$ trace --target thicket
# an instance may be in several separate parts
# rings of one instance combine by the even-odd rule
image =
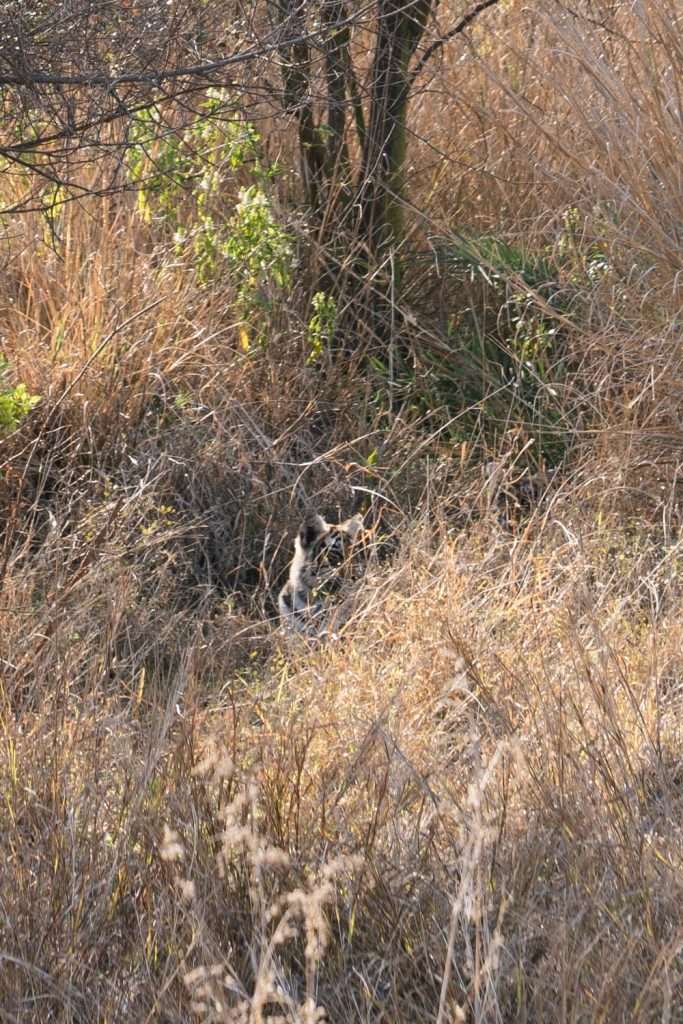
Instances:
[[[106,6],[8,3],[0,14],[0,246],[0,802],[0,1019],[11,1021],[497,1021],[683,1021],[681,782],[681,433],[682,17],[676,3],[455,4],[164,5],[160,2]],[[333,519],[361,511],[371,532],[366,570],[353,591],[354,613],[336,638],[314,643],[278,631],[275,600],[301,516],[313,508]]]

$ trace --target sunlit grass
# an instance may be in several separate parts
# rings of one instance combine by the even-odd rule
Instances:
[[[414,145],[413,199],[429,207],[413,231],[444,239],[451,265],[415,260],[404,275],[413,332],[399,381],[390,362],[309,358],[311,311],[296,279],[286,302],[269,296],[257,344],[245,344],[238,290],[227,269],[208,279],[128,193],[66,204],[52,226],[39,214],[5,218],[0,337],[9,382],[43,398],[1,441],[0,650],[0,1014],[17,1021],[289,1021],[380,1022],[674,1020],[681,1003],[681,649],[679,248],[678,109],[672,99],[682,56],[673,7],[661,0],[642,13],[617,5],[603,34],[565,13],[505,9],[505,34],[475,39],[464,61],[445,61],[435,90],[416,99],[410,114],[426,142]],[[277,629],[274,599],[291,555],[293,532],[307,507],[336,518],[361,510],[370,530],[365,573],[350,588],[339,634],[319,643]],[[564,375],[553,396],[564,447],[552,463],[517,401],[487,402],[490,375],[476,339],[492,339],[522,364],[533,339],[507,320],[542,317],[552,351],[533,365],[532,413],[561,358]],[[461,435],[452,353],[462,354],[465,325],[470,348],[468,436]],[[534,268],[554,270],[552,305],[543,279],[524,279],[526,252]],[[487,239],[487,253],[461,258],[466,237]],[[450,156],[435,168],[432,144]],[[0,182],[8,206],[15,184]],[[429,360],[441,359],[438,387]]]

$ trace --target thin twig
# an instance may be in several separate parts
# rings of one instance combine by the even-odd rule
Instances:
[[[115,326],[112,330],[100,343],[84,364],[73,380],[69,384],[54,405],[50,411],[49,418],[53,416],[56,411],[76,385],[82,378],[92,364],[114,337],[134,321],[157,306],[163,301],[162,298],[158,298],[133,314],[121,323]]]
[[[434,54],[453,38],[464,31],[483,11],[497,4],[500,0],[482,0],[475,8],[462,18],[456,26],[431,44],[424,53],[409,77],[409,88],[411,88],[424,67]]]

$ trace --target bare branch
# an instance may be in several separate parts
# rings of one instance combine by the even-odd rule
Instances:
[[[463,32],[483,11],[498,4],[501,0],[482,0],[477,6],[460,20],[456,26],[431,44],[423,54],[410,75],[409,86],[411,88],[428,61],[447,43],[452,39]]]

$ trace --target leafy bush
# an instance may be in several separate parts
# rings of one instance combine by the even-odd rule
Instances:
[[[561,458],[566,445],[567,425],[564,421],[560,394],[568,377],[564,348],[565,324],[571,315],[566,294],[558,282],[559,272],[546,255],[527,251],[495,237],[455,235],[436,250],[440,275],[448,276],[457,289],[458,305],[450,317],[445,340],[449,353],[440,348],[421,352],[419,371],[405,367],[403,386],[420,415],[441,406],[452,425],[449,430],[459,441],[481,432],[487,443],[494,445],[503,434],[513,428],[535,438],[534,452],[553,465]]]
[[[275,219],[270,201],[261,186],[253,185],[240,192],[240,198],[229,224],[229,234],[221,249],[228,258],[233,273],[238,283],[237,299],[240,310],[247,318],[260,308],[270,308],[265,287],[271,282],[281,289],[290,285],[293,253],[291,238]]]
[[[172,229],[177,253],[190,252],[199,283],[206,284],[214,278],[223,259],[227,261],[236,281],[239,313],[249,322],[261,309],[271,307],[264,295],[269,284],[283,289],[290,283],[292,248],[290,237],[277,222],[265,187],[279,173],[277,163],[264,164],[260,155],[260,136],[252,124],[242,116],[233,113],[229,97],[223,90],[209,90],[200,119],[182,130],[164,128],[157,107],[149,107],[138,116],[132,128],[128,162],[129,177],[138,187],[138,206],[145,221],[160,220]],[[217,213],[217,203],[227,183],[239,187],[239,171],[246,172],[251,184],[240,188],[232,216],[227,219]],[[243,348],[249,347],[249,330],[242,330]]]
[[[308,335],[309,353],[307,359],[309,365],[319,360],[325,349],[330,343],[333,337],[337,321],[337,303],[333,296],[321,291],[314,294],[312,301],[313,313],[308,324]]]
[[[0,391],[0,434],[7,434],[16,429],[22,421],[40,400],[40,396],[30,394],[24,382],[10,387],[3,387]],[[8,368],[8,362],[0,357],[0,384]]]

